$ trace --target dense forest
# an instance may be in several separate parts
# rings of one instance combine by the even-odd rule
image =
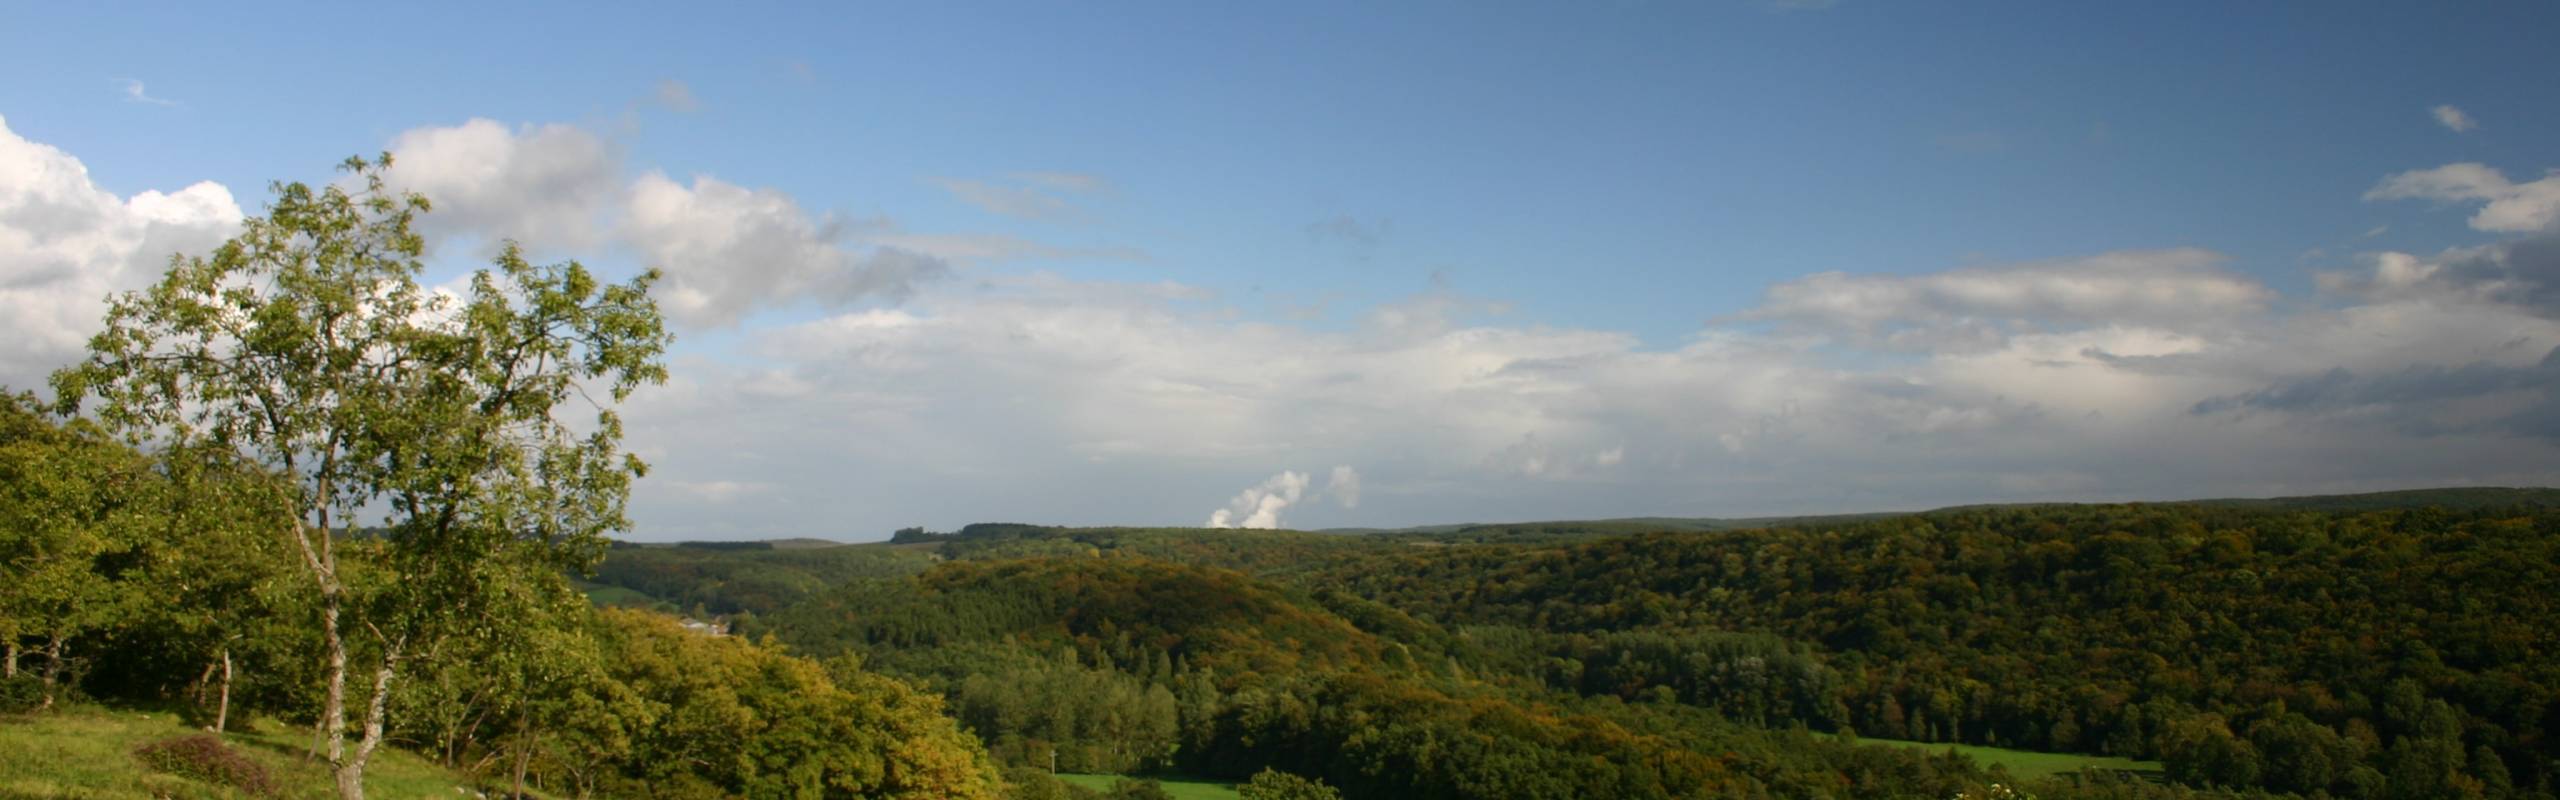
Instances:
[[[1795,527],[1628,532],[1626,521],[1468,526],[1368,535],[993,526],[840,549],[902,564],[795,601],[742,609],[748,628],[811,654],[845,654],[946,696],[956,717],[1003,762],[1085,772],[1166,770],[1235,777],[1269,766],[1321,778],[1357,797],[1954,796],[2002,779],[1967,761],[1856,744],[1870,738],[2157,759],[2160,773],[2068,775],[2027,784],[2038,796],[2174,796],[2221,791],[2314,797],[2533,797],[2553,794],[2560,677],[2549,663],[2560,591],[2560,518],[2547,491],[2456,490],[2347,497],[2153,504],[1972,507],[1916,514],[1807,520]]]

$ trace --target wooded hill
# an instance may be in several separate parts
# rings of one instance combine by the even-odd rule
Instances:
[[[816,655],[848,654],[939,693],[1002,762],[1102,771],[1169,768],[1234,778],[1268,765],[1321,778],[1362,797],[1952,796],[1999,779],[1969,763],[1845,743],[1860,736],[2160,760],[2164,784],[2094,774],[2031,785],[2043,797],[2185,796],[2214,788],[2311,797],[2550,797],[2559,772],[2560,670],[2550,664],[2560,630],[2560,515],[2548,490],[2436,490],[2379,495],[2159,504],[1988,506],[1765,529],[1626,533],[1629,522],[1531,524],[1375,535],[1000,526],[803,554],[868,553],[875,570],[800,599],[739,606],[746,629]],[[785,555],[705,552],[682,559],[749,565]]]

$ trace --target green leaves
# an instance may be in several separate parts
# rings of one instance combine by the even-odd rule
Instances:
[[[114,298],[88,360],[55,375],[56,394],[66,412],[94,400],[98,420],[136,442],[218,447],[288,476],[292,490],[275,500],[314,596],[331,662],[324,720],[333,761],[340,759],[349,655],[371,658],[377,695],[396,677],[404,659],[434,658],[443,642],[489,620],[532,574],[590,567],[603,550],[603,532],[628,527],[623,507],[642,465],[618,449],[623,430],[609,402],[621,402],[639,385],[664,382],[668,335],[648,291],[656,273],[609,285],[575,262],[536,266],[509,244],[459,297],[422,287],[424,240],[413,225],[430,203],[386,187],[387,156],[343,162],[352,181],[327,185],[279,184],[265,216],[245,221],[240,235],[205,256],[180,256],[154,287]],[[384,727],[377,711],[353,760],[341,762],[341,793],[359,795],[362,764]],[[388,510],[388,519],[361,538],[351,536],[356,519]],[[362,631],[369,642],[354,648],[341,631]],[[576,419],[578,403],[592,409],[592,422]]]

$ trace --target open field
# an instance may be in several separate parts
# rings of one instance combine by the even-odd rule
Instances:
[[[0,717],[0,799],[74,797],[113,800],[171,797],[208,798],[247,798],[248,794],[186,778],[147,771],[131,753],[139,745],[195,732],[172,714],[76,705],[51,713],[25,717]],[[282,788],[284,798],[326,798],[335,796],[326,766],[304,759],[310,731],[260,719],[255,736],[233,733],[226,737],[232,747],[265,767]],[[385,747],[376,753],[367,771],[368,797],[447,800],[469,794],[458,777],[412,754]]]
[[[2163,768],[2161,762],[2136,760],[2119,757],[2030,751],[1972,745],[1933,743],[1861,737],[1859,743],[1943,752],[1951,749],[1984,765],[2004,767],[2012,776],[2022,780],[2076,772],[2084,768],[2158,774]]]
[[[1175,800],[1236,800],[1238,796],[1233,784],[1168,776],[1142,776],[1158,781]],[[1098,791],[1107,791],[1116,782],[1128,776],[1100,774],[1058,774],[1059,779],[1070,784]]]

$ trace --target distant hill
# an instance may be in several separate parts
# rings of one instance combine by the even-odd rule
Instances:
[[[2464,511],[2516,507],[2560,507],[2560,488],[2453,487],[2350,494],[2267,498],[2229,498],[2186,501],[2193,504],[2235,507],[2330,511],[2368,511],[2418,507],[2435,507]]]
[[[1619,534],[1645,532],[1704,532],[1774,528],[1824,527],[1908,516],[1988,509],[2118,505],[2114,503],[2051,502],[2047,503],[1969,504],[1917,511],[1727,518],[1701,517],[1645,517],[1494,523],[1454,523],[1395,528],[1332,528],[1316,532],[1334,534],[1427,536],[1438,538],[1493,534],[1513,538],[1525,535]],[[2348,494],[2255,498],[2218,498],[2166,501],[2137,501],[2168,505],[2192,505],[2271,510],[2355,512],[2427,507],[2464,511],[2504,508],[2560,508],[2560,488],[2451,487]]]

